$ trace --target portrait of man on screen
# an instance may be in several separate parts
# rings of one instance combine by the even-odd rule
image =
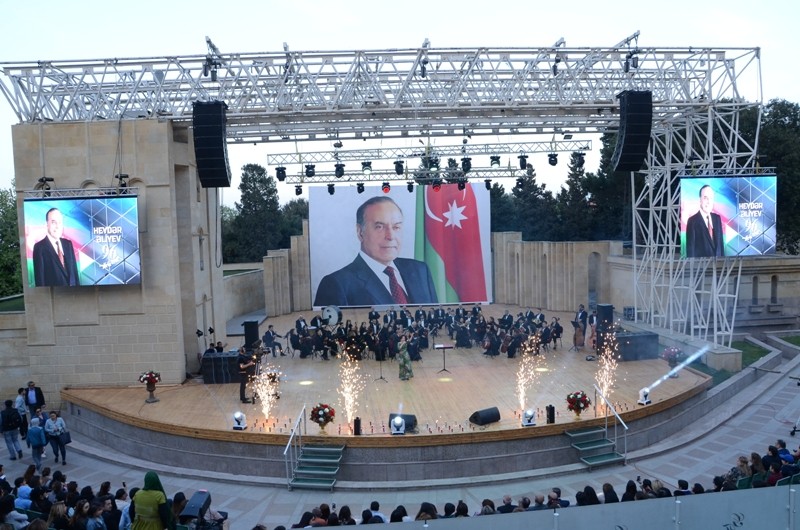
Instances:
[[[33,266],[35,286],[76,286],[80,285],[77,259],[74,251],[73,242],[63,236],[63,228],[64,222],[62,212],[57,208],[50,208],[46,214],[46,224],[47,232],[46,236],[33,245]]]
[[[353,261],[340,269],[323,277],[318,287],[313,306],[363,306],[384,305],[429,304],[437,303],[437,296],[430,271],[424,262],[413,259],[399,257],[402,245],[403,212],[392,198],[385,196],[376,196],[367,200],[357,209],[355,227],[360,249]]]
[[[720,215],[714,212],[715,193],[712,187],[707,184],[700,188],[699,197],[699,210],[687,219],[686,234],[686,257],[690,258],[697,257],[719,257],[724,256],[724,235],[722,221]]]

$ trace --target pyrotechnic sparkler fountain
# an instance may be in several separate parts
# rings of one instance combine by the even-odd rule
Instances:
[[[261,409],[265,419],[270,417],[270,412],[277,399],[279,399],[279,389],[280,379],[283,374],[277,369],[268,363],[262,364],[259,373],[252,378],[252,383],[255,393],[258,397],[261,405]]]
[[[347,418],[348,424],[352,424],[356,416],[359,398],[365,386],[365,381],[364,376],[361,372],[360,364],[352,359],[350,355],[345,354],[340,356],[342,360],[339,365],[339,376],[340,384],[338,388],[338,392]]]
[[[523,421],[526,416],[526,408],[527,394],[528,389],[535,384],[538,375],[537,368],[542,361],[544,356],[540,352],[539,337],[534,334],[525,342],[519,348],[520,361],[518,367],[516,377],[516,390],[518,400],[523,417]],[[528,418],[528,425],[534,425],[533,418]],[[530,410],[527,414],[530,415]]]
[[[598,387],[605,398],[610,402],[610,398],[616,379],[616,375],[618,352],[618,343],[615,329],[602,332],[601,341],[603,345],[598,355],[598,367],[595,378]],[[605,400],[595,399],[597,413],[605,414],[609,413]]]

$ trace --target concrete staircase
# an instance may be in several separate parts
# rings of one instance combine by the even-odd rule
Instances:
[[[585,428],[584,429],[565,431],[565,433],[571,440],[571,445],[578,450],[581,462],[585,464],[591,469],[597,467],[619,463],[625,461],[625,456],[616,452],[615,443],[607,438],[607,433],[604,427]]]
[[[332,491],[336,481],[336,474],[338,473],[345,446],[304,445],[293,471],[293,476],[289,483],[289,490],[296,489],[324,489]]]

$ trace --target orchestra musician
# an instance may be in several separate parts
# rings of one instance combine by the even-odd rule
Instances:
[[[251,353],[249,355],[243,345],[238,351],[237,363],[238,363],[240,378],[240,399],[242,403],[251,403],[251,401],[246,395],[246,387],[255,372],[256,360],[256,356]]]
[[[507,331],[513,326],[514,320],[513,316],[509,312],[506,308],[503,315],[499,320],[499,324],[500,328]]]
[[[273,325],[269,324],[267,331],[263,334],[262,341],[264,347],[269,348],[272,352],[272,356],[276,358],[276,351],[280,353],[280,356],[285,356],[283,351],[282,346],[277,340],[277,338],[284,338],[275,331]]]
[[[583,304],[580,304],[575,316],[574,322],[578,324],[575,328],[575,332],[573,340],[575,348],[582,348],[585,343],[585,335],[586,333],[588,316]]]
[[[375,307],[372,307],[368,315],[368,319],[369,321],[378,320],[380,319],[380,315],[378,311],[377,311]]]
[[[597,339],[597,325],[598,321],[597,312],[593,311],[591,315],[588,318],[588,324],[590,332],[591,340],[591,346],[594,351],[596,349]]]

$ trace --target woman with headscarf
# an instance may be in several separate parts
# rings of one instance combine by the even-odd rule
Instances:
[[[170,521],[170,510],[165,492],[158,476],[154,471],[148,471],[145,475],[143,488],[136,492],[129,509],[130,517],[132,521],[131,530],[162,530],[169,527]]]

